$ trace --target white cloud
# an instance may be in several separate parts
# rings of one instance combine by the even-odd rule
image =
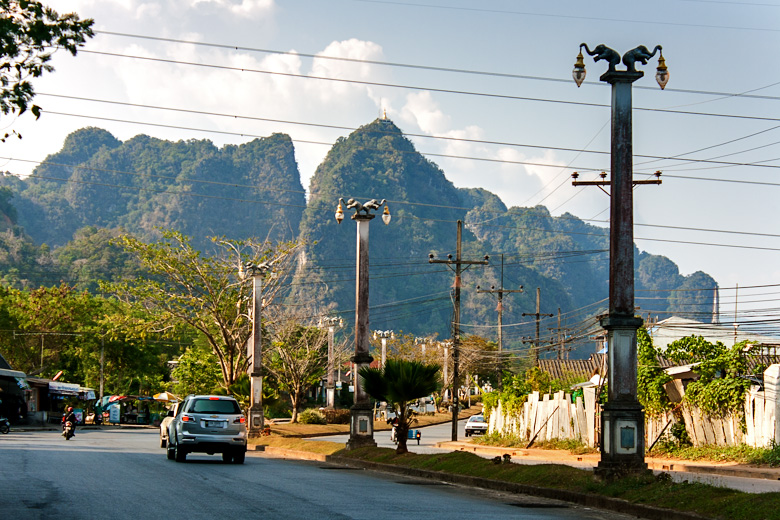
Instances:
[[[438,107],[432,97],[430,92],[417,92],[407,96],[406,102],[401,111],[401,117],[403,121],[417,126],[424,132],[433,135],[438,135],[446,132],[450,125],[450,118],[445,115]]]

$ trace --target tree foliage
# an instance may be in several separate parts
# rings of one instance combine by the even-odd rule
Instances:
[[[264,356],[267,360],[264,366],[272,376],[275,384],[280,390],[288,394],[291,402],[293,424],[298,421],[298,412],[306,390],[319,382],[325,371],[327,364],[327,331],[319,328],[303,326],[294,316],[289,316],[273,325],[271,334],[272,340]]]
[[[366,393],[376,400],[385,401],[395,410],[398,421],[396,428],[396,438],[398,442],[396,453],[400,454],[407,453],[407,434],[410,426],[414,424],[414,412],[409,408],[417,399],[431,395],[438,387],[438,373],[440,369],[439,365],[394,359],[388,359],[383,368],[362,367],[358,373]]]
[[[152,277],[100,284],[103,290],[114,294],[147,316],[142,320],[129,315],[124,326],[141,334],[172,334],[183,329],[195,331],[203,337],[218,360],[222,375],[222,387],[227,388],[249,367],[245,350],[247,341],[251,335],[251,285],[239,272],[247,262],[258,265],[264,262],[273,262],[278,273],[265,281],[262,293],[267,306],[273,301],[288,268],[295,245],[291,243],[274,245],[254,240],[238,241],[214,238],[216,252],[210,257],[193,248],[190,238],[178,232],[162,230],[162,241],[147,244],[129,235],[122,235],[119,240],[124,249],[136,256]]]
[[[705,413],[718,416],[728,415],[741,410],[744,405],[745,395],[751,384],[750,380],[743,376],[747,375],[747,356],[750,350],[750,344],[746,341],[740,342],[730,348],[719,342],[712,343],[699,336],[690,336],[678,340],[669,344],[664,355],[679,364],[694,363],[693,369],[700,377],[687,385],[685,392],[685,400],[697,406]]]
[[[54,70],[50,62],[54,50],[60,47],[75,56],[79,47],[94,35],[92,28],[94,21],[90,19],[81,20],[75,13],[60,15],[52,9],[35,0],[0,0],[0,82],[0,110],[4,114],[14,113],[21,114],[27,110],[34,95],[34,90],[30,80]],[[33,105],[29,108],[37,118],[40,114],[40,107]]]
[[[220,387],[223,381],[219,361],[209,345],[199,341],[190,346],[178,359],[176,364],[171,373],[172,379],[175,381],[173,385],[173,393],[180,396],[192,394],[210,394]]]
[[[177,346],[150,336],[144,339],[127,335],[124,330],[115,326],[130,310],[118,301],[105,299],[63,284],[59,286],[26,290],[4,287],[0,289],[0,351],[14,368],[32,376],[51,377],[62,370],[61,380],[98,388],[100,383],[101,351],[104,359],[104,388],[107,393],[138,394],[161,390],[168,371],[165,363],[179,351]]]
[[[637,389],[638,399],[644,408],[647,415],[654,416],[661,414],[671,409],[672,405],[667,395],[663,385],[672,379],[661,367],[658,360],[660,353],[653,345],[651,337],[644,327],[640,327],[637,332],[637,353],[638,357],[637,370]]]

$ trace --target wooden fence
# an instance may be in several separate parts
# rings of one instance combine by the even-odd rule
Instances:
[[[577,439],[590,446],[596,446],[596,409],[595,388],[586,388],[582,397],[577,397],[576,402],[572,402],[570,394],[559,392],[552,395],[546,394],[542,396],[537,392],[530,393],[519,414],[508,411],[500,401],[495,409],[491,411],[489,419],[489,431],[514,436],[524,440],[539,442],[554,439]]]
[[[677,416],[671,412],[659,417],[647,418],[645,426],[646,444],[648,448],[662,435],[667,435],[679,416],[684,423],[689,437],[694,446],[712,445],[723,446],[743,444],[758,447],[770,447],[774,443],[780,443],[780,364],[773,364],[764,372],[764,388],[752,387],[746,396],[744,413],[724,418],[704,416],[698,409],[684,405],[677,410]],[[516,436],[522,440],[538,442],[553,439],[576,439],[591,447],[598,446],[598,434],[600,427],[600,406],[596,401],[596,388],[585,388],[583,397],[579,397],[573,403],[570,394],[562,392],[540,396],[538,392],[531,393],[519,412],[509,412],[501,402],[491,411],[488,422],[490,432]]]

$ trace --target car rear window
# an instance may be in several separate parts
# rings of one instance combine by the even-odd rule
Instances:
[[[240,414],[241,411],[236,401],[225,399],[211,400],[213,399],[195,399],[190,410],[193,413],[216,414]]]

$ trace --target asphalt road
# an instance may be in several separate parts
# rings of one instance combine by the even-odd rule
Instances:
[[[422,433],[419,446],[416,440],[407,439],[407,446],[410,452],[427,454],[452,451],[448,449],[435,448],[435,445],[440,442],[450,441],[452,438],[452,422],[429,426],[421,429]],[[390,431],[378,431],[374,433],[374,439],[378,447],[389,448],[395,448],[397,445],[390,440]],[[345,443],[349,438],[349,434],[342,434],[340,435],[333,435],[314,438],[313,440],[325,440],[333,442]],[[459,421],[458,426],[458,440],[466,440],[464,429],[466,420],[464,419]]]
[[[362,470],[347,470],[324,464],[278,460],[251,451],[244,465],[223,464],[219,456],[190,454],[184,464],[167,460],[164,451],[158,447],[158,435],[155,430],[78,431],[74,440],[66,441],[56,432],[13,432],[0,438],[0,517],[11,519],[170,519],[270,518],[277,519],[423,519],[427,520],[484,519],[579,519],[626,520],[630,517],[532,497],[480,491],[438,482],[425,481]]]

